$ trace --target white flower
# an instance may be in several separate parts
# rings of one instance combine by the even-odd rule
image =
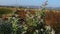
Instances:
[[[38,30],[34,30],[37,32],[38,34]]]
[[[15,17],[18,17],[17,13],[16,15],[15,13]]]
[[[50,26],[46,26],[47,30],[51,30],[51,27]]]
[[[14,19],[15,19],[15,17],[11,18]]]
[[[41,31],[44,31],[42,28]]]
[[[55,32],[52,28],[52,32],[50,33],[55,34]]]
[[[26,33],[26,31],[23,31],[22,34]]]

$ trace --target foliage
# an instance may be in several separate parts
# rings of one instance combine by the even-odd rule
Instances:
[[[1,32],[1,34],[53,34],[51,32],[52,30],[50,26],[48,26],[45,24],[44,17],[45,15],[44,15],[45,7],[42,8],[41,11],[37,11],[35,12],[35,15],[32,15],[28,10],[27,14],[26,14],[26,19],[25,19],[26,21],[22,22],[22,24],[18,25],[18,22],[23,21],[21,20],[19,21],[19,19],[22,19],[17,16],[17,14],[12,15],[13,16],[8,18],[7,23],[5,23],[0,26],[0,32]],[[0,9],[1,11],[0,13],[2,16],[3,14],[8,14],[12,12],[11,10],[7,10],[7,9]],[[8,24],[8,23],[10,23]],[[9,24],[11,24],[9,25]],[[45,6],[45,5],[44,5]],[[11,12],[10,11],[11,11]]]
[[[0,8],[0,16],[4,15],[5,14],[12,14],[13,12],[14,11],[8,8]]]
[[[0,25],[0,34],[11,34],[12,28],[11,27],[11,23],[4,23]]]

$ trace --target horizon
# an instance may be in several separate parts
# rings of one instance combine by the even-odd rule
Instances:
[[[44,1],[45,3],[45,0],[0,0],[0,5],[6,6],[4,5],[9,6],[41,6]],[[59,3],[60,0],[54,0],[50,1],[52,0],[48,0],[48,5],[45,7],[60,7],[60,1]]]

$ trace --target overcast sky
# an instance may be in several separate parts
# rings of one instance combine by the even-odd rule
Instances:
[[[21,5],[26,6],[30,6],[28,5],[33,6],[41,6],[44,1],[45,0],[17,0],[17,3],[19,4],[16,4],[16,0],[0,0],[0,5],[19,5],[20,6]],[[48,5],[46,6],[53,7],[60,7],[60,0],[48,0]]]

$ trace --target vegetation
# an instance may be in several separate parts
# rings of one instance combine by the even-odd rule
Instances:
[[[8,8],[0,8],[0,16],[4,15],[5,14],[12,14],[13,12],[14,11]]]
[[[0,16],[5,15],[5,14],[13,14],[13,15],[11,15],[10,17],[8,17],[8,19],[4,21],[3,19],[1,18],[2,19],[2,24],[0,24],[0,34],[53,34],[51,33],[52,32],[52,28],[56,31],[56,34],[59,34],[59,32],[60,30],[57,30],[60,29],[58,24],[60,24],[59,18],[60,18],[60,16],[59,16],[59,12],[54,12],[52,10],[48,10],[48,12],[47,11],[45,11],[46,2],[45,4],[43,4],[43,6],[42,6],[43,8],[42,9],[38,11],[38,10],[33,11],[33,10],[30,12],[30,9],[26,10],[24,9],[21,11],[21,10],[17,11],[17,15],[16,12],[13,11],[11,9],[8,9],[8,8],[2,8],[0,9]],[[22,12],[22,11],[24,11]],[[56,21],[58,21],[56,22]],[[3,22],[5,22],[3,23]],[[51,27],[53,27],[51,28]],[[47,1],[46,1],[47,2]],[[58,17],[58,18],[57,18]],[[56,18],[56,19],[55,18]]]

